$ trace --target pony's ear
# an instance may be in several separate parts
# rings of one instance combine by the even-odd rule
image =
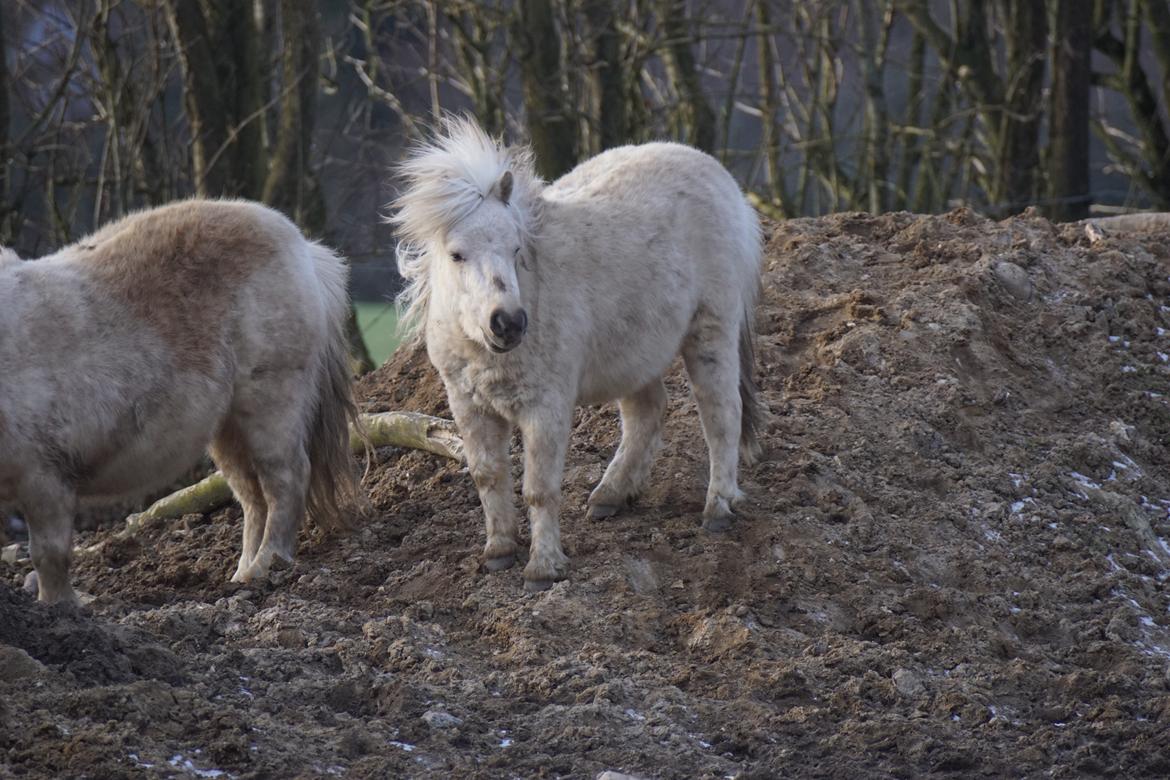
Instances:
[[[497,185],[499,197],[504,204],[508,204],[512,194],[514,181],[512,172],[508,169],[502,176]]]

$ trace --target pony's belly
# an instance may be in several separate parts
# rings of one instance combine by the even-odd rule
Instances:
[[[606,403],[631,395],[665,374],[676,354],[672,352],[668,357],[658,356],[654,359],[635,365],[626,365],[600,364],[586,367],[582,375],[577,401],[577,405],[594,405]]]
[[[613,343],[626,345],[622,350],[594,350],[588,355],[580,376],[578,391],[578,404],[585,405],[605,403],[634,393],[665,374],[678,354],[685,331],[685,326],[676,321],[667,320],[645,330],[627,333]]]
[[[171,483],[198,462],[225,416],[229,399],[225,393],[222,397],[187,397],[177,394],[167,397],[155,412],[145,419],[133,434],[120,439],[116,448],[95,451],[85,471],[88,477],[78,485],[79,494],[88,497],[121,497],[138,495]]]
[[[173,482],[196,465],[206,449],[208,439],[196,441],[187,441],[178,446],[172,443],[160,445],[156,442],[145,442],[132,444],[98,467],[89,478],[80,485],[78,491],[79,495],[86,498],[104,498],[113,499],[137,496],[165,486]]]

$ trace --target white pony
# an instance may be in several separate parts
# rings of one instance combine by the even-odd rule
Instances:
[[[712,532],[728,528],[736,500],[738,453],[750,460],[758,454],[757,430],[762,414],[753,377],[753,314],[760,283],[761,233],[758,219],[730,174],[712,158],[683,144],[656,143],[612,149],[586,162],[547,187],[535,176],[529,150],[503,148],[470,120],[449,119],[435,139],[414,149],[398,169],[406,184],[391,219],[399,231],[398,266],[408,285],[401,296],[407,326],[420,324],[430,358],[443,379],[486,517],[485,567],[493,572],[511,566],[518,545],[509,463],[510,431],[518,425],[526,449],[523,494],[531,513],[531,550],[524,574],[526,590],[542,590],[568,574],[558,523],[562,474],[574,406],[620,399],[622,437],[617,453],[589,500],[591,518],[613,515],[640,492],[660,443],[666,396],[662,377],[681,350],[697,402],[711,462],[703,526]]]
[[[0,504],[16,504],[26,516],[41,601],[74,600],[68,572],[74,515],[80,500],[122,499],[168,484],[192,466],[207,447],[245,510],[242,552],[233,580],[246,581],[266,575],[275,558],[292,559],[304,509],[318,522],[339,520],[339,504],[357,496],[347,424],[354,416],[346,336],[347,268],[341,257],[305,239],[289,220],[262,205],[243,202],[191,200],[131,215],[46,258],[23,263],[10,251],[0,252]]]

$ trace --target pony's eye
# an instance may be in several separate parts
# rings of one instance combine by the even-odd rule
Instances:
[[[453,252],[450,256],[452,261],[459,263],[464,262],[465,258],[461,253],[457,252]]]
[[[518,255],[521,249],[521,247],[517,246],[514,250],[514,255]]]

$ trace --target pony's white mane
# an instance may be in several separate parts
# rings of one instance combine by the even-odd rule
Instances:
[[[482,130],[474,120],[463,117],[447,117],[433,137],[416,145],[395,169],[405,188],[391,205],[394,210],[388,221],[396,227],[399,240],[396,251],[398,269],[406,284],[397,299],[400,312],[399,330],[416,342],[421,336],[430,293],[428,266],[437,242],[457,223],[471,214],[491,193],[505,172],[512,171],[514,184],[509,209],[527,245],[538,220],[538,194],[543,185],[535,173],[531,151],[525,147],[505,147]]]
[[[3,266],[7,264],[13,264],[21,262],[21,259],[14,250],[0,245],[0,266]]]

